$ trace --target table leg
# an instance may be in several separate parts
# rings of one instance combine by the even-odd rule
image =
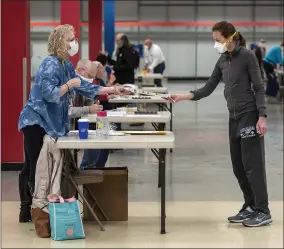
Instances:
[[[159,158],[159,162],[158,177],[158,188],[162,187],[161,186],[161,166],[162,168],[160,161],[160,160]],[[159,123],[158,126],[159,131],[164,131],[165,129],[165,124],[163,123]],[[158,156],[160,157],[160,155]]]
[[[170,111],[171,115],[170,126],[170,130],[172,133],[173,129],[173,106],[171,102],[170,105]],[[172,149],[170,149],[171,154],[172,153]]]
[[[170,105],[170,111],[171,115],[170,126],[170,130],[172,133],[173,129],[173,106],[171,102]]]
[[[165,222],[166,218],[166,209],[165,205],[166,199],[166,171],[165,167],[166,153],[166,149],[159,149],[159,163],[160,167],[159,167],[161,178],[160,176],[161,184],[161,228],[160,226],[161,232],[159,233],[163,234],[166,234],[166,226]]]
[[[63,197],[67,199],[68,198],[70,198],[69,193],[70,192],[69,189],[69,184],[70,168],[70,151],[68,149],[64,149],[66,150],[63,150],[65,166],[64,169],[65,178],[64,179],[64,188]]]

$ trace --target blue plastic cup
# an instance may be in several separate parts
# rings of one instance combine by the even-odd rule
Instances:
[[[87,119],[79,119],[78,122],[79,138],[82,139],[88,139],[88,134],[89,124],[89,120]]]

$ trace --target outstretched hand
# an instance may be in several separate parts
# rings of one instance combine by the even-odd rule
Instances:
[[[120,85],[115,85],[115,94],[120,95],[130,95],[133,93],[125,87],[124,87]]]
[[[194,97],[192,93],[189,93],[185,94],[173,94],[168,97],[168,100],[172,103],[178,102],[184,100],[190,100]]]

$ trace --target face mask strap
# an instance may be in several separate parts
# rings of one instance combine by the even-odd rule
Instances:
[[[234,37],[237,35],[237,31],[224,43],[226,44],[228,42],[232,42]]]

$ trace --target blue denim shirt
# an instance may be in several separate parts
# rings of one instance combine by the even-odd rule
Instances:
[[[69,131],[68,100],[71,91],[75,91],[93,100],[101,87],[88,82],[81,78],[81,86],[70,90],[70,92],[61,96],[61,90],[60,86],[64,85],[68,81],[73,78],[78,77],[71,62],[68,61],[62,62],[54,56],[49,56],[43,60],[36,74],[34,83],[29,98],[22,111],[19,118],[19,130],[21,130],[27,126],[38,125],[44,129],[49,136],[56,138],[66,135]]]

